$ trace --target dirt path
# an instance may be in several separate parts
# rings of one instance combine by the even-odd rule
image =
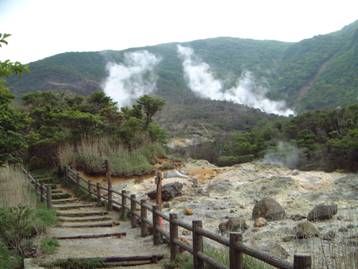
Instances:
[[[118,212],[111,211],[109,212],[103,207],[96,207],[94,203],[79,200],[66,190],[58,186],[53,192],[54,194],[70,194],[71,197],[65,199],[60,195],[53,199],[53,205],[59,218],[59,222],[57,226],[48,230],[46,235],[41,236],[37,240],[39,243],[44,237],[55,238],[59,241],[59,246],[53,255],[40,255],[34,259],[28,259],[25,263],[25,269],[34,268],[62,268],[47,266],[61,260],[74,259],[102,258],[117,257],[125,261],[119,262],[106,262],[106,268],[122,268],[123,265],[136,264],[129,267],[154,269],[163,268],[163,264],[168,261],[168,250],[166,245],[153,246],[152,236],[144,237],[140,237],[140,228],[131,228],[130,221],[120,221]],[[133,257],[143,259],[146,264],[139,266],[137,261],[133,261]]]

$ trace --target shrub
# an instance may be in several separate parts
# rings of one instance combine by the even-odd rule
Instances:
[[[10,208],[4,208],[0,209],[0,240],[6,245],[8,249],[14,250],[16,254],[21,256],[25,256],[26,248],[29,244],[24,244],[26,240],[27,240],[35,235],[44,231],[46,227],[54,224],[56,220],[55,212],[42,208],[38,209],[34,209],[27,207],[21,206]]]

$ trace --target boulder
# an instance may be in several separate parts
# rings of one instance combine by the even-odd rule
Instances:
[[[182,195],[182,192],[183,184],[178,182],[173,183],[167,184],[162,186],[162,200],[164,201],[168,201],[178,196]],[[147,193],[147,194],[150,199],[156,199],[156,190]]]
[[[285,211],[281,205],[278,202],[271,198],[264,198],[256,203],[253,209],[252,216],[254,220],[260,217],[262,217],[270,221],[284,219],[286,215]]]
[[[237,218],[229,218],[227,221],[220,223],[218,227],[221,233],[223,233],[233,231],[244,231],[248,229],[249,227],[244,219],[235,217]]]
[[[318,204],[320,205],[316,205],[309,213],[307,217],[308,220],[311,221],[323,220],[330,219],[336,214],[337,214],[337,206],[336,204],[330,205]]]
[[[260,246],[259,245],[260,250],[261,250],[277,258],[282,259],[286,259],[289,257],[289,253],[279,244],[275,242],[268,242],[264,244]]]
[[[319,232],[316,227],[312,223],[308,221],[304,221],[297,224],[294,228],[294,232],[297,238],[301,239],[305,239],[310,238],[317,237],[319,236]]]
[[[261,217],[260,217],[256,219],[255,219],[254,223],[254,227],[263,227],[267,225],[267,220],[265,218]]]

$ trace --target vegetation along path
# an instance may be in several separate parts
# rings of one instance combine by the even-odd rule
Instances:
[[[95,203],[82,200],[78,198],[71,192],[57,185],[52,191],[52,206],[56,211],[59,222],[57,226],[48,230],[46,237],[52,238],[58,242],[58,247],[53,254],[45,254],[33,259],[29,259],[25,261],[25,269],[33,268],[119,268],[122,266],[132,266],[136,268],[162,268],[167,256],[167,251],[165,245],[153,246],[152,237],[140,237],[140,228],[131,228],[130,222],[126,220],[120,222],[118,212],[112,211],[107,211],[105,207],[98,207]]]

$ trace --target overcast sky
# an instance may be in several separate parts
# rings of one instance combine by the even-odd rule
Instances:
[[[9,46],[0,49],[0,60],[8,59],[21,61],[25,63],[43,58],[55,54],[68,51],[89,51],[111,49],[117,50],[133,47],[152,45],[168,42],[185,41],[221,36],[227,36],[260,39],[270,39],[286,41],[297,41],[319,34],[323,34],[338,30],[344,26],[358,19],[358,0],[217,0],[81,0],[0,0],[0,32],[12,33]]]

